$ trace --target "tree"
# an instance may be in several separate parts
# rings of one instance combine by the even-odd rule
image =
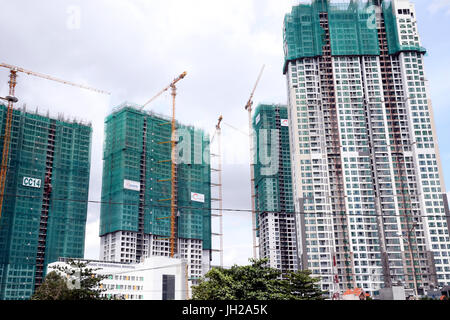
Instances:
[[[88,268],[85,262],[70,260],[67,262],[68,266],[58,266],[57,269],[69,278],[69,300],[103,300],[101,293],[105,291],[101,286],[101,281],[107,277],[106,275],[101,275],[94,273],[99,269]]]
[[[299,300],[322,300],[324,292],[320,291],[318,286],[319,278],[311,278],[311,271],[300,271],[296,272],[289,272],[286,277],[287,277],[287,287],[292,299]]]
[[[229,269],[217,268],[212,268],[199,283],[199,285],[193,287],[193,300],[299,300],[322,299],[323,292],[317,286],[318,279],[312,279],[308,271],[290,272],[283,275],[279,270],[265,266],[269,259],[254,260],[256,259],[250,259],[251,265],[245,266],[234,266]]]
[[[60,275],[57,272],[53,271],[46,276],[44,281],[35,292],[31,298],[31,300],[65,300],[68,298],[69,288],[67,287],[66,280]]]
[[[50,272],[46,277],[43,283],[36,291],[32,298],[34,300],[101,300],[106,299],[101,297],[102,292],[106,290],[101,287],[101,281],[107,277],[104,275],[95,274],[96,269],[88,268],[86,264],[80,261],[69,260],[66,266],[57,266],[55,271]]]

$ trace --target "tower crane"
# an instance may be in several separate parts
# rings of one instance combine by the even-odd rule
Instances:
[[[9,95],[5,97],[0,97],[0,99],[4,100],[8,102],[6,120],[4,135],[1,167],[0,174],[0,219],[1,217],[6,180],[7,176],[9,156],[9,152],[11,137],[11,130],[13,110],[14,103],[18,103],[18,98],[15,97],[15,89],[17,82],[18,72],[57,82],[76,87],[97,92],[97,93],[110,95],[110,93],[105,91],[94,88],[84,85],[78,84],[44,74],[32,71],[16,66],[4,63],[0,63],[0,67],[3,68],[9,69],[10,72],[9,77]]]
[[[173,96],[174,89],[176,93],[176,89],[175,84],[184,78],[187,74],[187,72],[183,72],[183,73],[173,80],[168,86],[163,89],[148,101],[144,104],[143,103],[142,107],[139,109],[142,110],[148,105],[165,92],[170,88],[172,88],[172,94]]]
[[[176,126],[175,113],[176,85],[180,80],[184,79],[188,72],[185,71],[171,82],[168,86],[163,89],[143,105],[139,110],[143,110],[144,108],[169,89],[171,89],[172,101],[172,110],[171,131],[171,141],[169,141],[171,145],[171,199],[170,197],[171,205],[171,212],[170,221],[171,225],[170,229],[171,233],[170,238],[170,257],[174,257],[176,241],[175,230],[176,208],[176,196],[175,192],[176,186],[176,152],[175,148],[176,144],[175,137]]]
[[[210,146],[217,134],[217,155],[216,155],[218,159],[217,164],[217,168],[211,168],[211,171],[216,171],[218,175],[217,179],[218,179],[217,183],[211,183],[211,186],[218,187],[218,196],[217,200],[219,204],[219,214],[212,214],[211,216],[219,218],[219,233],[214,233],[211,235],[219,236],[219,250],[212,250],[215,251],[219,251],[220,257],[220,266],[223,267],[223,253],[224,255],[223,248],[223,209],[222,211],[223,206],[222,177],[222,166],[221,143],[221,124],[223,120],[223,116],[221,114],[218,119],[218,122],[216,126],[216,129],[210,143]]]
[[[262,76],[265,66],[263,65],[251,94],[249,99],[244,109],[248,111],[249,131],[250,158],[250,163],[251,185],[251,195],[252,217],[252,222],[253,244],[253,255],[256,260],[257,256],[257,252],[256,233],[257,229],[256,227],[255,204],[255,192],[254,187],[255,189],[254,181],[255,183],[254,172],[254,164],[253,153],[254,145],[253,147],[252,124],[252,114],[253,98],[254,94]]]

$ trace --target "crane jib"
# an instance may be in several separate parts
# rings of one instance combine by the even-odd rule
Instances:
[[[103,90],[72,82],[57,78],[44,74],[24,69],[20,67],[3,63],[0,63],[0,67],[3,67],[9,69],[14,72],[19,72],[45,79],[77,87],[84,89],[90,90],[95,92],[108,95],[112,94],[108,92]]]

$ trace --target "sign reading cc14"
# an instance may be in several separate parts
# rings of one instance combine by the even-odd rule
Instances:
[[[41,179],[39,179],[28,177],[23,177],[23,186],[37,188],[41,188]]]

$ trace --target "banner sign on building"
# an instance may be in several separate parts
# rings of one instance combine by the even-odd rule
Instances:
[[[135,191],[140,191],[140,183],[135,181],[128,180],[124,180],[124,189]]]
[[[23,177],[23,186],[35,188],[41,188],[41,179],[32,178],[28,177]]]
[[[258,114],[255,119],[255,124],[257,125],[259,123],[260,119],[260,114]]]
[[[204,194],[196,193],[191,192],[191,199],[192,201],[204,203],[205,202],[205,198]]]
[[[280,122],[281,122],[281,126],[288,127],[289,125],[288,119],[281,119]]]

